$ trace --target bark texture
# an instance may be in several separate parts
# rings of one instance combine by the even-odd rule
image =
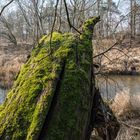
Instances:
[[[69,33],[61,34],[57,32],[53,32],[53,34],[44,36],[40,39],[39,43],[32,52],[31,56],[27,62],[22,68],[19,75],[7,97],[5,102],[0,106],[0,139],[5,140],[73,140],[87,140],[93,127],[91,124],[91,120],[94,122],[90,116],[96,116],[92,113],[95,92],[92,62],[92,42],[93,28],[95,24],[99,21],[99,17],[98,17],[88,19],[83,26],[83,31],[80,36]],[[50,44],[50,35],[52,41]]]

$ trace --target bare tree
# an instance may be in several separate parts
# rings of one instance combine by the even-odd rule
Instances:
[[[1,34],[6,38],[17,46],[17,41],[15,36],[12,31],[11,26],[3,16],[2,17],[1,15],[0,20],[3,24],[4,28],[5,26],[6,31],[2,31]]]

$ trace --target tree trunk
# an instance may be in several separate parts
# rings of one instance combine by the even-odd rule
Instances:
[[[94,113],[93,106],[96,110],[96,99],[99,99],[99,103],[101,100],[101,98],[95,98],[95,81],[93,73],[92,56],[92,38],[93,28],[95,24],[99,21],[99,18],[93,18],[87,21],[83,27],[85,29],[80,37],[76,37],[70,33],[62,34],[55,32],[52,34],[51,51],[50,55],[50,36],[45,36],[39,41],[39,45],[35,47],[29,59],[22,69],[11,91],[10,91],[6,100],[2,106],[0,106],[0,139],[5,140],[5,139],[16,140],[89,140],[90,136],[92,130],[98,115],[96,115],[98,111]]]

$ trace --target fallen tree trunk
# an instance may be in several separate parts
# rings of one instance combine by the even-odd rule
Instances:
[[[52,34],[51,43],[50,42],[50,35],[43,37],[33,51],[27,63],[23,66],[19,75],[7,97],[7,98],[3,105],[0,106],[0,139],[5,140],[64,140],[87,140],[90,138],[90,134],[94,126],[95,121],[98,117],[96,112],[93,111],[94,106],[96,106],[95,89],[95,80],[93,75],[92,54],[92,40],[93,28],[95,24],[99,21],[99,17],[87,20],[83,26],[83,33],[78,37],[71,33],[62,34],[55,32]],[[101,101],[101,98],[98,100]]]

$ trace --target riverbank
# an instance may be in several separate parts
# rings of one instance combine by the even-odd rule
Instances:
[[[94,63],[99,65],[99,67],[97,71],[102,74],[117,75],[140,75],[140,41],[140,36],[135,37],[137,38],[132,39],[129,37],[125,37],[125,39],[121,42],[118,41],[118,44],[114,45],[116,41],[117,40],[109,39],[104,39],[99,42],[98,41],[94,41],[94,48],[95,56],[99,56],[97,55],[103,52],[107,52],[102,55],[98,57],[94,58]],[[108,50],[110,51],[105,51]]]
[[[114,50],[114,49],[107,53],[107,57],[103,57],[101,63],[101,71],[106,74],[115,75],[113,74],[118,75],[140,75],[140,47],[137,47],[133,48],[118,48],[119,50]],[[120,53],[119,49],[120,50],[122,51]]]

